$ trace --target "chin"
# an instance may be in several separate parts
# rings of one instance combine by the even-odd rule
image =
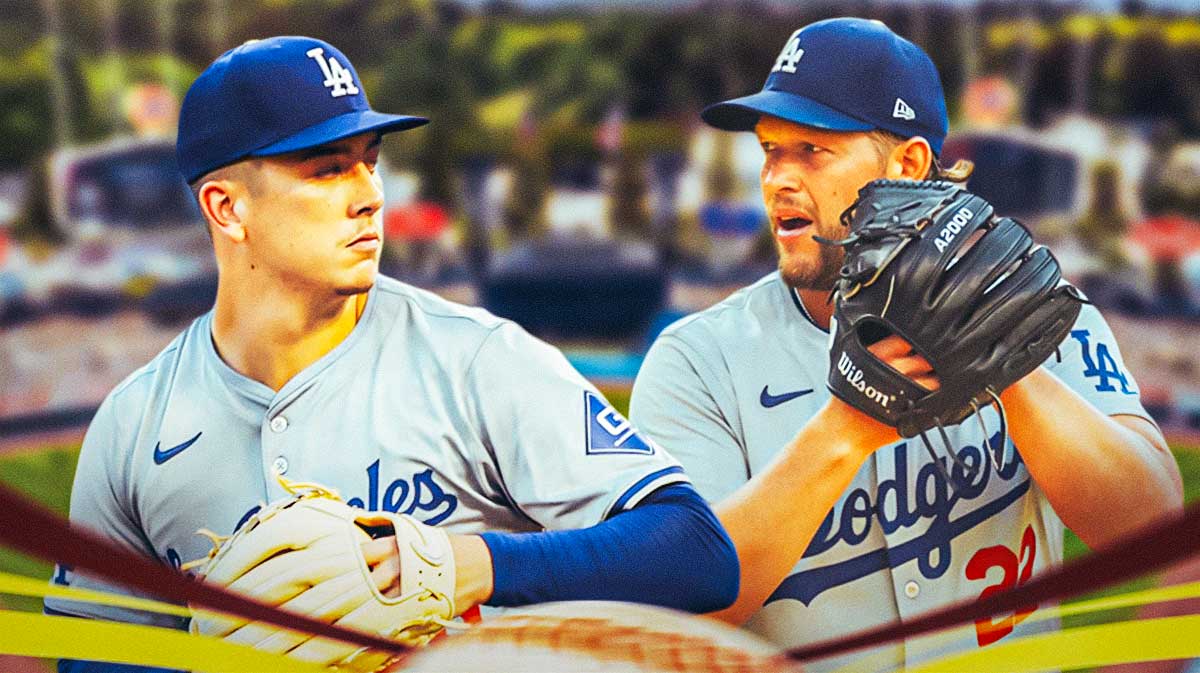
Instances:
[[[349,279],[345,282],[336,285],[334,291],[339,296],[354,296],[368,292],[375,284],[377,273],[371,273],[369,276]]]
[[[335,295],[346,297],[355,296],[366,293],[373,287],[373,283],[368,285],[360,286],[340,287],[335,289]]]
[[[782,279],[789,287],[805,290],[832,290],[838,278],[842,260],[838,250],[827,250],[823,247],[815,257],[797,258],[781,251],[779,269]]]

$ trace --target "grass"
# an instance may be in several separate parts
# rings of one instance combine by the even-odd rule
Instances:
[[[70,490],[79,451],[79,446],[52,446],[42,450],[26,452],[0,458],[0,481],[65,516],[68,511]],[[49,579],[53,566],[40,560],[0,547],[0,571],[32,577]],[[17,596],[3,596],[3,603],[7,608],[41,612],[41,599]]]

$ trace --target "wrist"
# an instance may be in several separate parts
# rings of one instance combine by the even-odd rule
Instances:
[[[818,411],[815,422],[810,422],[809,427],[815,426],[835,433],[839,441],[845,444],[849,450],[865,458],[879,448],[897,441],[901,438],[896,429],[879,421],[851,406],[835,396],[831,396],[824,406]]]
[[[493,593],[494,579],[492,557],[489,549],[481,537],[477,535],[449,535],[450,544],[453,551],[455,566],[455,610],[459,614],[488,600]]]
[[[1039,386],[1043,385],[1047,378],[1052,376],[1045,368],[1039,366],[1027,375],[1014,383],[999,393],[1001,401],[1005,408],[1016,407],[1022,404],[1032,396],[1036,397],[1040,393],[1036,392]]]

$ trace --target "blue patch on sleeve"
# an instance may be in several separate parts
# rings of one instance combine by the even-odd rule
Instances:
[[[586,432],[586,454],[638,454],[653,455],[654,447],[638,433],[629,421],[614,409],[601,397],[589,391],[584,391],[585,424]]]

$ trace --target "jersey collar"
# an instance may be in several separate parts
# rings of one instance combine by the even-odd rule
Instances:
[[[814,319],[805,307],[801,299],[797,289],[789,286],[780,277],[780,281],[785,288],[796,308],[804,319],[808,321],[812,326],[824,333],[828,334],[829,330],[818,325]]]

